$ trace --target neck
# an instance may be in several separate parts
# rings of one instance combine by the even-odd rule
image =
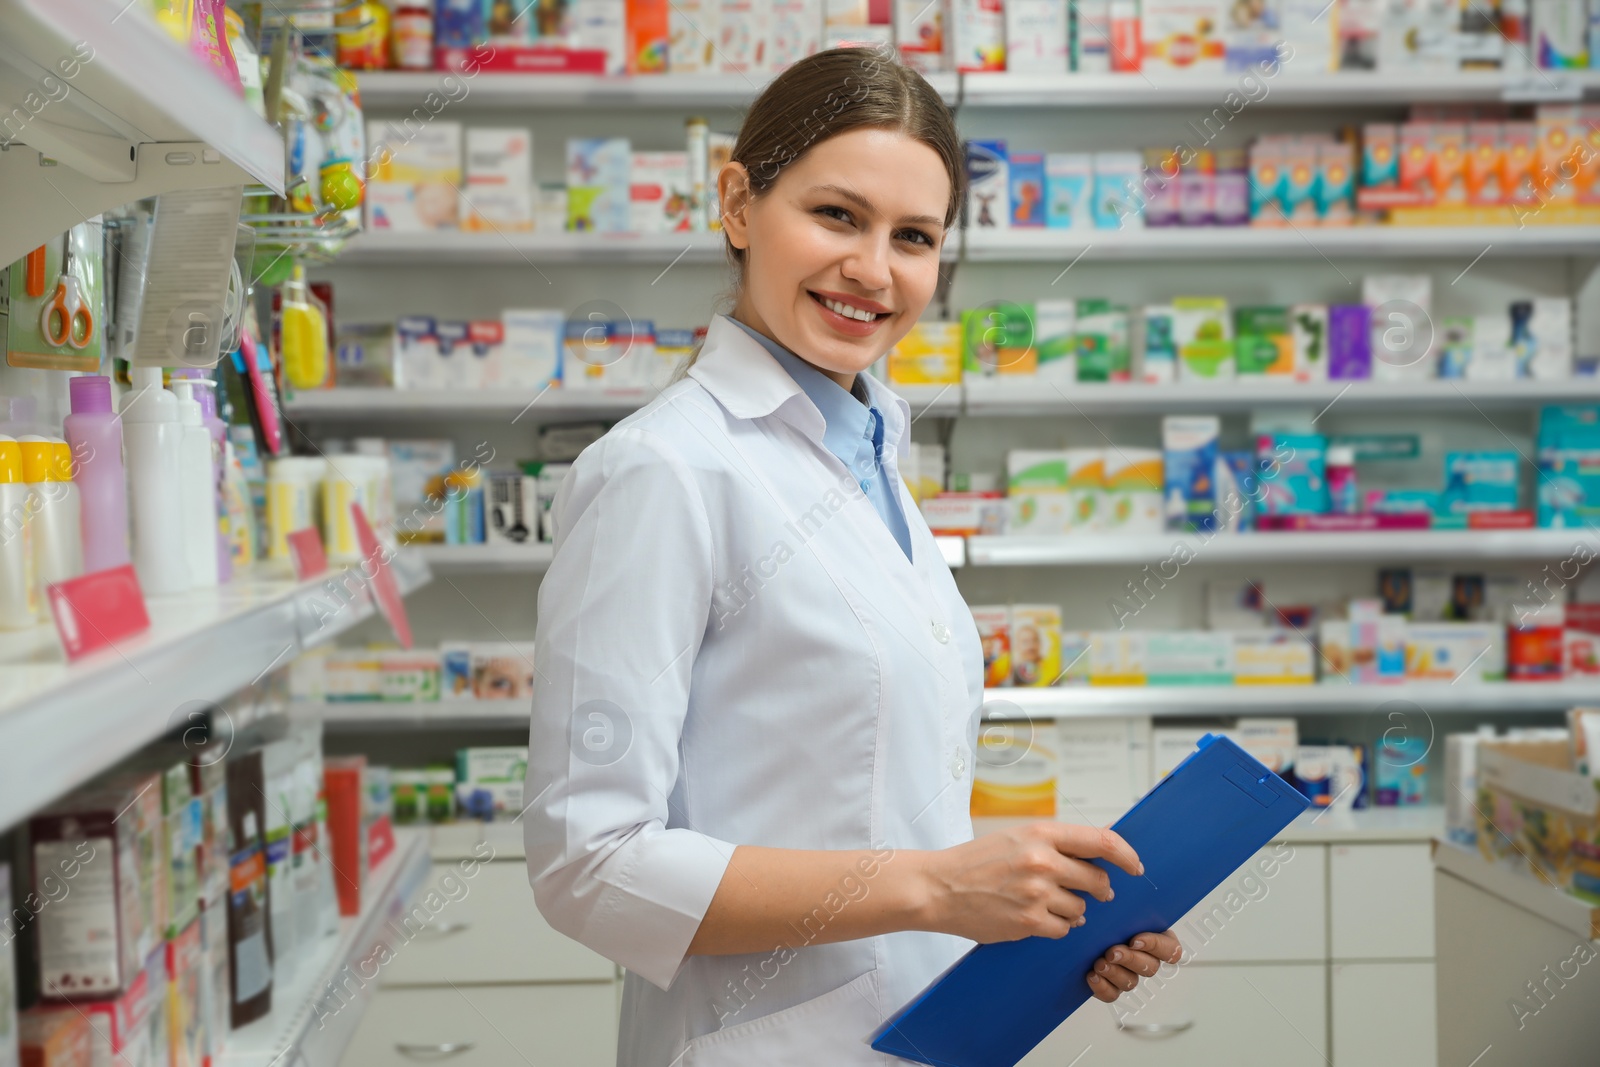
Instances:
[[[854,397],[864,402],[864,389],[859,396],[856,389],[856,372],[838,372],[818,365],[806,358],[780,339],[776,335],[758,314],[746,303],[741,301],[730,314],[730,316],[778,344],[804,362],[832,380]]]

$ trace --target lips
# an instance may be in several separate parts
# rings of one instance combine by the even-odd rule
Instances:
[[[890,312],[876,312],[873,318],[864,320],[841,314],[828,307],[821,295],[808,289],[808,294],[812,299],[825,323],[838,333],[852,337],[864,337],[872,335],[890,315]],[[844,300],[839,303],[849,303]]]

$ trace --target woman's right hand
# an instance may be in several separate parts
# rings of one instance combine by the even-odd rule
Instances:
[[[1112,898],[1107,872],[1086,860],[1103,858],[1133,875],[1143,875],[1143,867],[1131,846],[1112,830],[1042,821],[991,833],[957,846],[925,853],[920,872],[927,929],[958,935],[982,943],[1016,940],[1029,936],[1060,937],[1084,922],[1085,893],[1103,902]]]

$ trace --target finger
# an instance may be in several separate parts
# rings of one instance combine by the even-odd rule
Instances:
[[[1119,991],[1098,974],[1091,973],[1087,979],[1088,984],[1094,997],[1103,1002],[1109,1003],[1114,1001],[1121,995]]]
[[[1130,948],[1148,953],[1167,963],[1178,963],[1182,956],[1182,945],[1175,936],[1169,932],[1160,934],[1154,933],[1141,933],[1130,941]]]
[[[1107,952],[1105,958],[1110,962],[1117,964],[1143,977],[1150,977],[1157,973],[1163,962],[1152,955],[1117,946]]]
[[[1139,976],[1121,966],[1109,963],[1103,958],[1096,961],[1094,969],[1096,974],[1122,992],[1132,991],[1137,984]]]
[[[1102,902],[1111,901],[1113,894],[1108,873],[1102,868],[1085,861],[1062,855],[1057,857],[1054,877],[1057,884],[1064,888],[1085,893]]]
[[[1103,858],[1135,876],[1142,875],[1144,868],[1136,853],[1121,836],[1111,829],[1067,824],[1055,824],[1052,837],[1057,850],[1068,856],[1080,858]]]
[[[1086,903],[1081,896],[1072,892],[1062,890],[1051,895],[1046,902],[1046,908],[1050,913],[1070,922],[1075,926],[1083,923]]]

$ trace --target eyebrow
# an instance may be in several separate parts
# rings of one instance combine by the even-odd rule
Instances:
[[[860,194],[847,188],[831,184],[824,184],[814,188],[814,192],[831,192],[850,201],[869,213],[877,214],[875,206]],[[943,218],[927,215],[902,216],[898,221],[901,224],[919,224],[943,227]]]

